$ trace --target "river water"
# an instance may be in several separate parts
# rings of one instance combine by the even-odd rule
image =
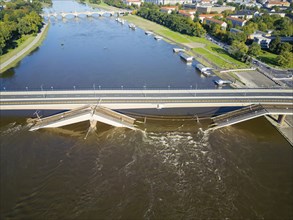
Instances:
[[[30,125],[26,121],[25,112],[9,114],[1,114],[0,134],[1,142],[0,219],[281,219],[293,219],[293,149],[266,119],[262,118],[210,132],[205,131],[209,122],[192,120],[170,120],[148,119],[145,124],[139,123],[140,130],[134,131],[98,124],[97,131],[90,133],[85,140],[88,127],[87,122],[60,128],[29,132]],[[201,88],[213,88],[212,78],[201,78],[192,66],[188,66],[172,53],[173,46],[163,41],[157,42],[151,37],[145,35],[143,30],[131,31],[126,25],[122,26],[110,17],[83,18],[76,19],[68,17],[65,21],[52,19],[48,35],[41,47],[20,62],[18,66],[3,74],[1,80],[1,87],[7,90],[20,89],[52,89],[106,88],[140,88],[144,87],[169,88],[187,88],[191,86]],[[86,11],[89,7],[70,1],[54,1],[53,9],[47,11]]]

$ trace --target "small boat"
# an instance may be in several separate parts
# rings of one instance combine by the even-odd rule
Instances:
[[[202,71],[201,73],[205,76],[211,76],[213,74],[211,72],[207,71]]]
[[[154,33],[150,31],[145,31],[145,34],[148,35],[152,35]]]
[[[131,23],[130,25],[129,23],[129,28],[133,29],[134,31],[136,28],[136,26],[135,25]]]
[[[181,48],[173,48],[173,52],[177,53],[180,52],[185,52],[185,50]]]
[[[156,35],[154,37],[155,40],[159,40],[164,39],[160,36]]]
[[[230,84],[234,83],[232,81],[219,79],[220,80],[214,80],[214,82],[217,86],[221,86]]]
[[[192,62],[193,60],[193,56],[190,56],[184,53],[181,53],[179,54],[182,59],[188,63]]]

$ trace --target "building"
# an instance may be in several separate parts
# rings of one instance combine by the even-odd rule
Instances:
[[[142,0],[123,0],[123,3],[129,6],[134,5],[138,5],[136,6],[140,7],[142,2],[140,1]]]
[[[179,10],[178,13],[183,16],[191,18],[191,20],[193,20],[195,16],[194,15],[196,12],[196,10]]]
[[[204,23],[207,23],[205,24],[210,25],[214,23],[214,24],[218,24],[220,25],[222,30],[225,30],[227,27],[227,23],[223,21],[211,18],[205,18],[204,21]]]
[[[259,44],[260,44],[261,48],[265,48],[265,49],[269,48],[269,45],[272,40],[276,39],[276,37],[275,36],[271,36],[270,33],[260,32],[262,31],[256,31],[254,34],[249,36],[250,39],[252,39]],[[293,42],[293,37],[280,37],[281,42]]]
[[[233,27],[240,26],[241,27],[245,25],[246,21],[246,20],[241,19],[232,17],[230,16],[229,16],[225,18],[227,19],[227,20],[232,22]]]
[[[202,5],[197,7],[197,11],[200,13],[204,13],[207,14],[212,12],[221,13],[224,11],[228,10],[233,11],[235,11],[235,7],[229,6],[222,6],[218,7],[212,6],[204,6]]]
[[[272,15],[279,15],[281,17],[285,17],[286,15],[286,13],[280,12],[272,12],[272,11],[267,14]]]
[[[289,7],[290,5],[290,3],[286,1],[268,1],[265,3],[265,7],[270,8],[275,7],[273,6],[284,7]]]
[[[248,39],[254,40],[256,38],[263,37],[267,37],[272,36],[270,34],[265,32],[260,31],[256,31],[252,34],[248,35]]]
[[[248,20],[252,18],[256,15],[259,14],[258,12],[250,10],[240,10],[242,11],[238,11],[234,14],[231,14],[230,17],[232,17],[246,20],[246,19]]]
[[[153,4],[162,5],[176,5],[177,3],[180,4],[191,4],[192,2],[192,0],[144,0],[144,2],[153,3]]]
[[[200,13],[199,18],[201,22],[202,24],[205,18],[222,17],[221,18],[224,16],[221,14],[201,14]]]
[[[165,12],[169,14],[173,11],[174,11],[178,10],[178,6],[163,6],[165,7],[161,7],[160,10],[161,12]]]
[[[254,40],[254,42],[258,43],[261,47],[261,48],[266,49],[270,48],[269,47],[269,45],[271,41],[271,39],[267,37],[263,36],[258,36],[260,37],[255,37]]]
[[[243,31],[235,28],[231,28],[230,31],[230,33],[235,33],[235,34],[239,33],[243,33]]]
[[[197,3],[193,3],[191,4],[185,4],[182,6],[186,9],[187,8],[193,9],[196,9],[197,5]]]

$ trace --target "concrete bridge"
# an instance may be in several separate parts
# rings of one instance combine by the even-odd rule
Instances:
[[[64,18],[69,15],[76,17],[80,16],[81,15],[87,15],[85,16],[90,17],[94,15],[102,16],[106,14],[112,16],[116,15],[118,16],[123,15],[128,11],[123,10],[117,11],[104,11],[100,10],[102,11],[92,11],[74,12],[61,12],[59,13],[55,12],[53,13],[41,14],[42,17],[46,17],[48,18],[53,17],[57,18],[60,17]]]
[[[131,123],[125,124],[125,120],[121,115],[117,115],[115,110],[130,109],[151,109],[174,108],[188,108],[211,107],[243,107],[243,108],[256,105],[269,106],[270,112],[266,110],[265,114],[278,114],[282,115],[293,114],[293,98],[291,89],[260,89],[200,90],[191,89],[187,90],[126,90],[122,88],[119,90],[85,90],[33,91],[0,91],[0,110],[40,110],[44,109],[59,110],[71,110],[75,112],[74,114],[68,114],[71,120],[67,120],[63,114],[62,120],[68,121],[60,124],[73,123],[80,121],[72,119],[73,115],[77,113],[76,109],[83,108],[87,109],[86,113],[82,120],[95,120],[102,121],[101,118],[107,118],[102,122],[117,126],[126,127],[131,128]],[[238,120],[234,115],[230,115],[236,120],[232,123],[220,124],[224,121],[217,120],[218,124],[222,126],[234,124],[244,120],[237,114]],[[99,115],[95,116],[97,110],[88,110],[98,108]],[[50,127],[47,122],[45,127]],[[56,126],[59,124],[51,122]],[[126,120],[135,120],[129,118]],[[89,111],[93,112],[90,115]],[[105,112],[107,108],[107,115]],[[39,125],[38,128],[43,127]]]

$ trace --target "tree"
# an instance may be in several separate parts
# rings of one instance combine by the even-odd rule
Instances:
[[[37,33],[42,23],[42,19],[41,18],[37,13],[33,11],[34,12],[32,12],[21,19],[19,21],[18,25],[18,29],[19,33],[23,35],[24,34]]]
[[[292,50],[292,45],[290,43],[286,42],[285,43],[281,43],[280,49],[279,53],[282,54],[284,52],[291,52]]]
[[[281,41],[280,37],[277,37],[271,41],[269,45],[269,47],[271,51],[271,52],[276,53],[276,52],[280,46],[281,42]]]
[[[229,49],[229,53],[235,57],[236,58],[242,61],[246,61],[247,57],[248,47],[242,42],[237,41],[233,41],[232,44]]]
[[[203,37],[206,33],[206,31],[205,30],[199,22],[195,22],[194,28],[193,31],[193,35],[199,37]]]
[[[277,59],[276,60],[279,66],[286,67],[288,67],[292,62],[293,64],[293,53],[286,51],[282,53],[277,57]]]
[[[251,46],[250,46],[248,50],[248,54],[253,56],[257,56],[259,55],[261,51],[261,47],[258,43],[254,42],[253,42]]]
[[[263,22],[259,22],[258,25],[258,29],[261,31],[266,32],[268,29],[267,25],[265,25],[267,24]]]

